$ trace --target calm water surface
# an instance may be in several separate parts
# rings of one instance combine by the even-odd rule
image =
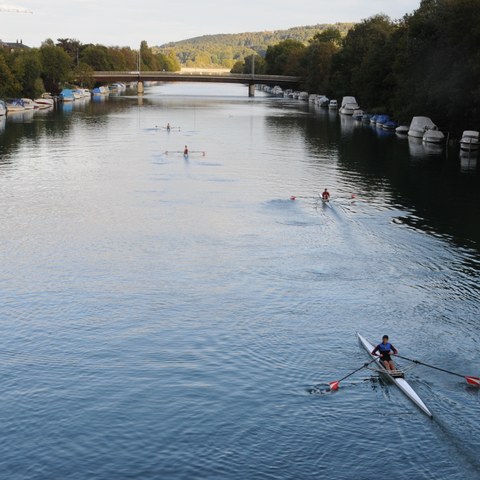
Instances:
[[[412,385],[435,415],[431,421],[395,388],[366,370],[343,382],[338,393],[321,394],[326,385],[360,366],[368,358],[355,339],[357,330],[375,341],[387,332],[401,353],[466,374],[479,375],[480,180],[476,160],[459,160],[457,151],[437,154],[418,145],[298,102],[261,96],[249,101],[245,87],[184,85],[150,87],[143,99],[128,95],[66,107],[63,111],[0,120],[0,193],[1,251],[0,302],[1,348],[0,469],[5,479],[369,479],[386,470],[395,479],[451,479],[480,478],[480,392],[458,378],[418,366],[408,374]],[[333,195],[329,207],[318,203],[317,195],[327,186]],[[168,133],[159,127],[169,122],[182,130]],[[180,153],[186,143],[194,151],[187,160]]]

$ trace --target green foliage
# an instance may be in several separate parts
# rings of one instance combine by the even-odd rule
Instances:
[[[109,58],[108,51],[107,47],[100,45],[88,45],[84,50],[83,48],[80,58],[81,62],[90,66],[94,70],[101,71],[105,71],[112,70],[112,64]]]
[[[60,47],[54,45],[43,43],[40,49],[40,54],[42,65],[42,77],[44,84],[48,91],[55,93],[60,90],[60,84],[66,82],[70,79],[72,72],[72,61],[68,54]]]
[[[442,128],[458,134],[464,129],[479,129],[480,120],[480,15],[477,0],[423,0],[417,10],[400,21],[394,22],[384,15],[377,15],[363,21],[349,30],[346,36],[330,28],[315,34],[304,49],[288,40],[268,48],[266,56],[268,73],[301,75],[304,79],[304,87],[311,92],[325,94],[335,99],[347,95],[354,95],[364,109],[391,114],[402,122],[409,122],[414,115],[429,115]],[[235,71],[239,71],[245,66],[243,62],[235,64]]]
[[[6,61],[4,56],[0,53],[0,98],[16,97],[20,94],[21,90],[21,86],[12,73]]]
[[[75,67],[74,72],[74,76],[76,80],[82,87],[91,88],[95,86],[95,81],[93,77],[94,69],[89,65],[85,63],[81,62],[78,66]]]
[[[42,72],[42,64],[40,55],[38,49],[31,49],[24,52],[21,52],[15,55],[14,66],[14,70],[16,78],[21,84],[23,88],[23,93],[26,97],[35,98],[39,96],[43,91],[43,82],[40,77]]]
[[[268,47],[265,58],[266,64],[266,73],[273,75],[303,75],[305,72],[303,67],[304,63],[303,60],[307,47],[300,41],[291,39],[287,39],[273,46]]]
[[[339,50],[339,44],[342,40],[335,35],[326,35],[324,36],[320,34],[315,36],[308,46],[302,60],[306,71],[304,85],[307,90],[318,92],[324,94],[329,94],[332,90],[330,82],[333,58]]]
[[[164,53],[172,48],[176,50],[178,59],[181,64],[188,67],[215,67],[232,68],[237,61],[244,61],[246,57],[256,54],[264,57],[268,47],[288,39],[296,40],[306,45],[316,34],[333,29],[338,30],[343,37],[353,25],[352,23],[338,23],[333,26],[329,24],[322,24],[311,26],[297,27],[286,30],[242,33],[238,34],[230,34],[208,35],[170,43],[158,47],[154,47],[152,51]]]
[[[254,73],[257,74],[266,74],[266,62],[264,58],[259,55],[251,55],[246,57],[244,61],[237,61],[231,69],[231,73],[250,74]]]

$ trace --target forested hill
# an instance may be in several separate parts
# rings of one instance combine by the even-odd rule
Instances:
[[[243,61],[245,57],[251,55],[255,52],[263,55],[268,47],[287,39],[294,39],[306,43],[316,34],[332,27],[336,28],[344,35],[353,27],[354,23],[338,23],[334,24],[320,24],[309,26],[302,26],[283,30],[229,34],[207,35],[170,43],[152,48],[155,52],[171,54],[173,50],[184,67],[218,67],[231,68],[238,60]]]

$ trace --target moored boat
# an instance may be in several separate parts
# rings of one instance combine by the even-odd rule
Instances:
[[[36,108],[41,109],[45,109],[50,108],[54,106],[54,102],[53,98],[43,97],[39,98],[38,98],[34,100],[35,106]]]
[[[5,102],[2,100],[0,100],[0,116],[2,116],[6,115],[7,112],[7,108]]]
[[[409,130],[409,127],[407,126],[398,126],[395,130],[396,133],[402,135],[407,135]]]
[[[329,101],[328,108],[331,109],[338,109],[338,104],[337,100],[333,99]]]
[[[379,115],[377,115],[376,122],[376,127],[379,128],[383,128],[383,125],[388,122],[390,121],[390,119],[389,115],[383,114]]]
[[[385,131],[386,130],[392,131],[396,129],[398,125],[398,123],[393,120],[388,120],[388,121],[383,123],[382,127]]]
[[[363,118],[364,113],[363,110],[359,109],[358,109],[354,111],[352,117],[356,120],[361,121]]]
[[[316,104],[317,105],[321,107],[328,107],[329,105],[329,98],[324,95],[318,95],[315,102]]]
[[[35,108],[35,104],[33,100],[28,98],[23,98],[21,99],[23,102],[25,110],[32,110]]]
[[[391,374],[383,365],[379,357],[376,357],[371,353],[375,347],[359,333],[357,333],[358,339],[369,355],[373,359],[375,359],[375,364],[378,368],[378,372],[385,378],[396,385],[417,407],[430,417],[434,417],[422,400],[411,386],[405,379],[402,372]]]
[[[339,113],[346,115],[353,115],[354,111],[360,109],[360,108],[354,96],[345,96],[342,100],[340,109]]]
[[[70,89],[64,89],[60,92],[60,96],[64,103],[73,102],[75,99],[75,97],[72,90]]]
[[[424,134],[427,129],[436,129],[437,127],[429,117],[417,116],[418,117],[413,117],[407,134],[411,137],[419,138],[423,138]]]
[[[426,143],[435,144],[439,144],[443,143],[445,139],[445,135],[439,130],[438,130],[436,126],[434,129],[427,129],[424,134],[422,138],[423,142]]]
[[[24,103],[22,99],[16,98],[12,99],[10,99],[6,100],[6,108],[8,113],[12,113],[21,112],[25,111]]]
[[[475,151],[479,149],[480,143],[480,132],[468,130],[463,132],[462,137],[460,141],[460,146],[462,150],[467,151]]]

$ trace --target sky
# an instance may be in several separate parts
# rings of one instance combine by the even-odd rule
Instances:
[[[356,22],[378,13],[388,14],[394,20],[417,9],[421,0],[295,0],[277,0],[273,1],[245,0],[236,3],[224,0],[76,0],[72,2],[53,0],[19,0],[5,4],[0,2],[0,6],[23,8],[30,10],[34,14],[23,14],[0,11],[0,40],[8,42],[22,40],[27,46],[38,47],[46,38],[74,38],[84,43],[97,43],[109,46],[130,46],[137,49],[142,39],[152,46],[203,35],[221,33],[235,33],[282,29],[298,26],[340,22]]]

